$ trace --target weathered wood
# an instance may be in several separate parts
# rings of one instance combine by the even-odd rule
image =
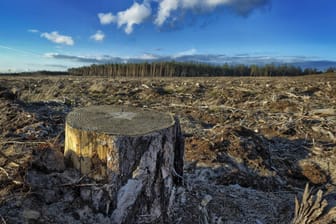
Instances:
[[[110,196],[113,211],[111,217],[112,223],[131,223],[136,219],[138,214],[148,214],[155,220],[162,222],[166,220],[167,208],[173,187],[181,183],[183,174],[184,141],[178,119],[169,114],[121,106],[92,106],[86,108],[76,109],[67,116],[66,123],[65,156],[69,162],[83,174],[94,179],[111,185]]]

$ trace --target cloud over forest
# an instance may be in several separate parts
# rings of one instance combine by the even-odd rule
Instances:
[[[151,8],[150,4],[145,2],[141,4],[134,2],[132,6],[129,8],[123,11],[118,12],[117,15],[113,15],[111,12],[107,13],[99,13],[98,16],[99,19],[101,24],[104,25],[112,23],[116,23],[119,28],[123,27],[125,33],[129,34],[133,32],[133,29],[134,25],[138,25],[144,22],[151,14]]]
[[[219,8],[227,8],[234,11],[238,16],[246,16],[256,9],[264,7],[270,4],[272,0],[144,0],[141,4],[136,2],[127,9],[117,12],[114,16],[113,12],[99,13],[97,15],[101,24],[106,25],[113,23],[117,24],[118,27],[124,29],[125,33],[130,34],[133,32],[135,25],[140,25],[150,18],[152,19],[152,23],[158,27],[160,27],[170,22],[178,20],[177,18],[189,12],[196,15],[201,14],[211,14],[215,10]]]

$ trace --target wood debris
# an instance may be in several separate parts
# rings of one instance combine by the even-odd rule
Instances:
[[[307,181],[313,188],[324,190],[322,196],[313,192],[304,198],[313,206],[322,208],[323,200],[329,201],[318,219],[329,216],[323,211],[332,211],[335,190],[331,186],[336,185],[336,93],[336,75],[319,75],[302,77],[270,77],[251,78],[245,77],[197,78],[115,79],[104,77],[74,77],[70,76],[40,77],[0,77],[0,178],[0,223],[22,223],[24,210],[36,211],[33,221],[44,223],[109,223],[114,200],[107,200],[111,194],[109,187],[80,174],[66,164],[65,167],[46,163],[47,160],[59,161],[58,154],[63,153],[65,117],[73,107],[108,104],[127,105],[152,109],[165,112],[171,112],[179,117],[186,144],[183,187],[176,189],[176,195],[171,197],[169,203],[173,205],[170,212],[170,223],[198,223],[202,220],[209,223],[290,223],[293,219],[295,210],[294,197],[304,190]],[[306,203],[301,207],[300,202],[296,217],[302,217],[310,211]],[[203,208],[204,215],[200,215],[200,207],[207,194],[213,198]],[[152,218],[145,215],[139,216],[138,223],[152,223]]]

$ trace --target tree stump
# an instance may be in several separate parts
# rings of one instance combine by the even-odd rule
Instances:
[[[166,222],[168,206],[174,187],[182,183],[183,169],[184,141],[178,119],[169,114],[123,106],[93,106],[85,108],[76,109],[68,114],[66,119],[65,142],[65,158],[84,175],[112,186],[110,195],[112,201],[111,205],[112,209],[111,218],[111,223],[133,223],[138,215],[148,215],[158,222]]]

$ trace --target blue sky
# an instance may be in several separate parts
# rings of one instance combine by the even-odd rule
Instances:
[[[0,72],[15,71],[54,70],[65,70],[70,67],[115,61],[122,62],[133,60],[194,60],[217,63],[259,63],[282,62],[286,63],[316,60],[336,61],[336,0],[170,0],[141,0],[135,1],[119,0],[0,0]]]

